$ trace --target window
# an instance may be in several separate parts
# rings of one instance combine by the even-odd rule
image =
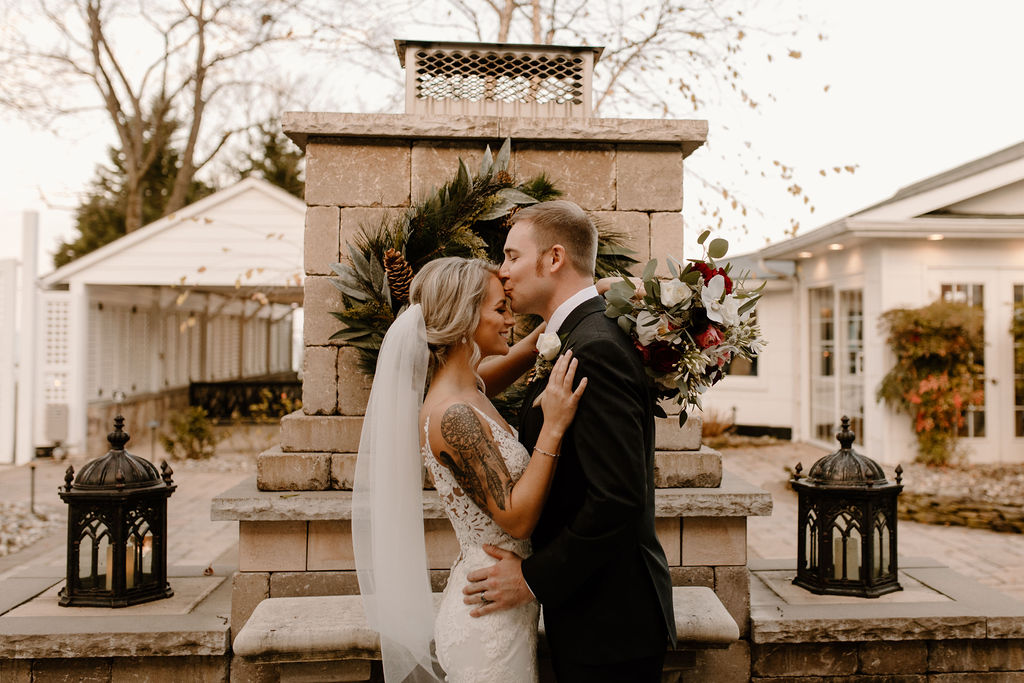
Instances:
[[[758,374],[758,359],[756,356],[752,361],[741,357],[734,357],[725,366],[724,371],[727,376],[749,376],[756,377]],[[751,322],[756,324],[756,309],[750,311],[749,318]]]
[[[834,292],[832,287],[809,289],[811,349],[811,425],[813,437],[825,441],[831,441],[836,422],[834,363],[835,340],[834,329],[834,310],[833,306]]]
[[[865,434],[864,415],[864,345],[863,328],[864,324],[863,305],[863,295],[861,290],[847,290],[839,292],[839,298],[842,334],[841,345],[842,360],[840,370],[840,414],[850,417],[851,427],[855,434],[857,443],[863,443]]]
[[[984,285],[975,283],[943,283],[940,290],[942,300],[948,302],[964,303],[973,307],[983,308],[984,290]],[[980,405],[970,404],[963,410],[964,424],[960,436],[971,437],[985,437],[985,408],[984,400]],[[984,358],[974,359],[982,368],[981,372],[974,380],[984,388],[985,383]]]

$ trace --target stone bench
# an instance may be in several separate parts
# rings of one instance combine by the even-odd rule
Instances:
[[[237,635],[233,644],[234,653],[250,661],[277,664],[280,681],[305,680],[363,681],[369,679],[371,661],[380,659],[379,635],[368,626],[360,595],[343,596],[276,598],[262,600]],[[679,651],[709,648],[726,648],[739,639],[739,627],[710,587],[673,587],[673,598]],[[441,595],[435,594],[435,608]]]

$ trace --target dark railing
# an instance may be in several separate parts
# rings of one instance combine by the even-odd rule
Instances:
[[[208,382],[192,382],[189,387],[189,404],[203,407],[207,411],[209,418],[220,421],[229,420],[275,421],[283,415],[301,407],[302,384],[294,372],[234,381]]]

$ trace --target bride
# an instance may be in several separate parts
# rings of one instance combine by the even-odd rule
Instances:
[[[514,322],[495,266],[482,260],[453,257],[428,262],[414,278],[410,294],[411,306],[396,319],[382,343],[360,442],[353,497],[353,538],[360,589],[370,625],[380,633],[385,679],[390,683],[430,681],[470,682],[529,681],[537,679],[536,644],[539,605],[535,602],[475,619],[462,599],[467,573],[493,563],[482,547],[485,543],[529,556],[531,535],[550,487],[562,439],[587,383],[585,378],[572,390],[576,364],[569,351],[553,364],[541,402],[545,422],[533,454],[528,453],[485,395],[497,395],[534,363],[538,329],[510,349],[506,340]],[[453,567],[435,620],[426,559],[422,517],[422,463],[431,471],[441,503],[459,540],[460,554]]]

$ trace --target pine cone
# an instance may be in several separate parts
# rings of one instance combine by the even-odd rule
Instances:
[[[506,186],[511,186],[513,183],[513,179],[511,175],[506,171],[498,171],[495,177],[495,181],[499,184]]]
[[[413,271],[400,252],[389,248],[383,255],[383,262],[392,298],[401,304],[408,300],[410,283],[413,277]]]

